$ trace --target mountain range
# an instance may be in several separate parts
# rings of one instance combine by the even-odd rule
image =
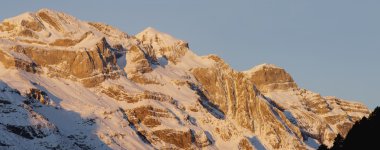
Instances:
[[[331,96],[326,97],[314,92],[299,87],[290,74],[284,69],[272,64],[263,64],[246,71],[240,72],[233,69],[222,59],[215,55],[199,56],[190,50],[189,43],[150,27],[135,35],[130,35],[114,27],[103,23],[82,21],[70,15],[50,9],[42,9],[35,12],[29,12],[1,21],[0,27],[0,149],[248,149],[316,149],[321,143],[331,147],[337,134],[345,136],[354,123],[371,113],[365,105]]]

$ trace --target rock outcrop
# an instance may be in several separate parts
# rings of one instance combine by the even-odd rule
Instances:
[[[95,44],[93,50],[76,51],[68,50],[59,50],[40,48],[32,47],[16,46],[11,48],[7,51],[3,50],[1,54],[3,59],[0,61],[7,67],[13,67],[20,68],[29,72],[37,72],[37,68],[46,68],[48,71],[49,76],[55,77],[66,78],[80,81],[87,86],[91,87],[96,85],[108,78],[114,79],[119,77],[119,69],[116,63],[115,55],[105,39],[104,39]],[[16,58],[20,56],[26,57],[28,59]],[[42,73],[42,69],[38,70]]]
[[[295,88],[298,88],[297,85],[292,78],[285,70],[274,65],[268,64],[264,64],[257,66],[246,72],[245,72],[251,81],[261,92],[267,92],[277,90],[287,90]]]
[[[199,68],[193,69],[193,74],[197,80],[202,85],[201,88],[206,97],[202,101],[208,101],[212,103],[216,109],[221,111],[226,116],[224,117],[233,119],[243,127],[247,128],[253,132],[264,136],[275,149],[295,149],[304,147],[301,142],[303,139],[300,130],[288,121],[283,112],[270,103],[266,98],[257,91],[255,91],[254,83],[249,80],[244,74],[233,70],[219,58],[213,56],[210,58],[216,61],[215,65],[208,68]]]
[[[186,54],[186,53],[189,49],[188,43],[184,41],[175,39],[175,38],[167,34],[160,32],[153,28],[149,27],[135,36],[142,42],[142,46],[146,49],[150,50],[149,49],[153,50],[154,55],[155,55],[159,57],[163,57],[169,61],[170,62],[174,64],[178,63],[180,58]]]
[[[111,32],[109,28],[99,31],[100,25],[92,24],[98,28],[91,28],[91,25],[82,22],[71,16],[61,13],[46,9],[42,9],[36,13],[26,13],[11,19],[6,20],[1,24],[11,24],[15,26],[13,30],[1,33],[2,37],[1,40],[5,43],[1,45],[0,60],[6,68],[13,67],[19,68],[29,72],[42,73],[44,69],[51,76],[70,79],[80,81],[87,86],[91,87],[96,85],[109,78],[114,79],[120,77],[120,70],[116,62],[116,49],[111,46],[108,41],[114,42],[115,37],[111,36],[104,38]],[[119,37],[127,40],[128,36],[124,33],[120,32]],[[20,38],[13,39],[16,37],[22,37]],[[121,49],[124,47],[118,47]],[[126,45],[125,43],[120,43]]]

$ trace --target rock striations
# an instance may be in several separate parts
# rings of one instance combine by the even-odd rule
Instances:
[[[219,57],[214,55],[198,56],[191,51],[187,42],[175,38],[149,27],[135,36],[127,34],[111,26],[101,23],[81,21],[72,16],[49,9],[42,9],[36,12],[26,13],[0,22],[0,137],[0,149],[229,149],[315,149],[322,143],[330,146],[337,134],[346,135],[354,122],[369,114],[369,110],[362,104],[351,102],[334,97],[325,97],[297,86],[291,75],[281,68],[270,64],[262,64],[242,73],[233,69]]]

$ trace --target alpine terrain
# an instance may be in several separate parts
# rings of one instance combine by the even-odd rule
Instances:
[[[236,71],[216,55],[198,56],[190,50],[188,43],[152,28],[148,28],[136,35],[131,35],[103,23],[82,21],[67,14],[47,9],[42,9],[36,12],[28,12],[15,17],[3,20],[0,24],[0,149],[156,149],[312,149],[316,149],[322,143],[331,147],[337,134],[345,136],[354,123],[370,113],[365,105],[332,97],[325,97],[311,91],[300,88],[285,70],[272,64],[263,64],[243,72]]]

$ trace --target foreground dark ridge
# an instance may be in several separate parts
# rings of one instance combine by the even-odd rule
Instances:
[[[338,134],[339,135],[335,138],[333,146],[329,148],[325,145],[322,144],[319,148],[319,150],[325,150],[329,149],[334,150],[338,150],[359,149],[377,149],[379,148],[379,144],[377,139],[376,138],[380,133],[380,129],[378,128],[380,125],[380,107],[378,107],[369,115],[368,119],[367,117],[363,117],[361,120],[356,122],[350,130],[345,138]]]

